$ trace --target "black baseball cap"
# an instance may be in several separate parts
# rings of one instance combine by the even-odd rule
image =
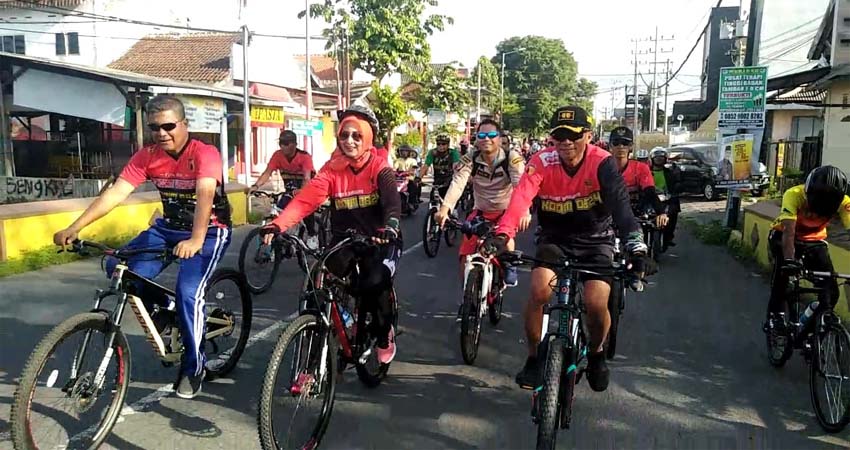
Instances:
[[[582,107],[574,106],[559,107],[554,113],[550,122],[550,133],[558,129],[564,128],[577,133],[593,128],[593,120]]]
[[[626,140],[630,142],[634,142],[634,138],[632,130],[629,128],[624,126],[620,126],[612,130],[610,134],[609,142],[613,143],[614,141],[619,140]]]
[[[296,142],[297,142],[297,135],[291,130],[284,130],[280,133],[279,140],[279,141]]]

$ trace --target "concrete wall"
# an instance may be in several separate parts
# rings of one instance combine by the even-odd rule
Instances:
[[[92,197],[97,196],[104,180],[94,180],[67,178],[4,177],[0,175],[0,204],[62,199],[67,198],[79,198]]]
[[[55,232],[70,225],[94,199],[86,198],[48,201],[0,206],[0,261],[19,258],[23,252],[41,249],[52,245],[52,237]],[[85,229],[81,235],[84,239],[99,240],[111,237],[127,237],[137,234],[148,227],[153,220],[161,216],[161,201],[158,193],[154,192],[133,193],[129,198],[107,215]],[[227,193],[232,209],[232,218],[234,226],[247,223],[247,203],[246,188],[242,185],[232,184],[227,187]]]
[[[850,106],[843,108],[826,108],[824,123],[824,135],[823,164],[833,165],[842,169],[846,172],[850,172]],[[850,81],[838,81],[831,85],[825,102],[832,104],[847,104],[850,97]],[[847,117],[847,122],[841,121]]]
[[[791,139],[792,126],[793,118],[798,117],[803,117],[820,116],[822,113],[818,110],[775,110],[772,112],[773,116],[773,123],[771,139],[773,141],[777,141],[781,139],[787,140]]]

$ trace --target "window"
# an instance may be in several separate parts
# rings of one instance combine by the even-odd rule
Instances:
[[[79,55],[79,38],[78,33],[74,32],[70,33],[55,33],[55,45],[56,55]]]
[[[798,141],[803,141],[809,137],[817,137],[823,128],[823,123],[821,118],[816,116],[800,116],[792,118],[791,137],[790,135],[791,140]]]
[[[25,54],[25,35],[4,35],[0,41],[0,50],[4,52],[19,54]]]

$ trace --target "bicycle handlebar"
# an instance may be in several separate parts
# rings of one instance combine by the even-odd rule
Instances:
[[[850,274],[843,274],[835,272],[821,271],[815,271],[803,269],[800,274],[804,277],[826,278],[846,280],[850,283]]]
[[[170,255],[171,248],[145,248],[123,249],[115,249],[101,243],[76,239],[71,244],[71,249],[60,249],[59,252],[66,251],[74,253],[85,253],[85,248],[92,248],[100,251],[106,255],[115,257],[121,259],[125,259],[136,255],[145,254],[159,254],[165,256]]]
[[[511,251],[503,254],[498,257],[499,261],[515,265],[534,263],[551,269],[557,272],[570,271],[587,274],[602,276],[623,276],[626,271],[623,266],[610,264],[586,264],[578,262],[569,258],[563,258],[555,262],[540,259],[526,255],[521,251]]]

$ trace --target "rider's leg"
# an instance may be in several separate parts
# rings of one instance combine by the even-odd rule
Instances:
[[[205,330],[205,291],[209,279],[227,248],[230,242],[231,229],[212,227],[208,229],[204,243],[199,253],[192,257],[181,261],[177,277],[177,315],[184,347],[183,361],[181,367],[181,375],[198,377],[202,373],[205,360],[202,347]],[[192,231],[181,231],[171,230],[169,238],[170,244],[175,245],[182,240],[189,239]]]
[[[129,269],[145,278],[154,279],[167,265],[159,255],[153,254],[139,254],[129,259],[128,264]],[[163,223],[161,218],[155,225],[144,231],[122,248],[126,249],[157,248],[167,249],[168,245],[162,231]],[[166,296],[157,290],[144,290],[144,284],[134,282],[135,294],[140,297],[150,313],[153,303],[162,306],[168,306]],[[111,276],[118,262],[115,258],[107,257],[105,266],[107,278]]]
[[[828,247],[825,241],[817,241],[815,242],[799,242],[797,246],[799,254],[802,258],[804,266],[809,270],[816,271],[832,272],[834,268],[828,251]],[[815,286],[825,290],[818,297],[819,301],[826,304],[818,309],[825,310],[827,304],[830,309],[834,307],[838,301],[840,293],[836,280],[824,280],[814,283]]]
[[[370,305],[375,314],[378,358],[384,364],[391,362],[396,352],[394,333],[392,326],[395,319],[395,313],[392,303],[391,293],[393,280],[401,254],[401,248],[399,244],[389,244],[376,249],[361,257],[360,271],[358,276],[357,285],[358,293],[363,300],[370,300],[374,303]]]
[[[782,273],[781,268],[783,259],[782,244],[782,232],[774,230],[770,232],[769,236],[768,245],[774,261],[772,277],[771,278],[771,286],[770,297],[768,305],[768,319],[772,313],[779,313],[784,311],[784,307],[785,295],[788,282],[788,277]]]
[[[584,281],[584,297],[585,307],[587,311],[587,323],[589,334],[589,348],[591,352],[595,353],[603,351],[603,347],[604,341],[608,334],[611,324],[611,320],[608,308],[608,300],[610,295],[611,287],[609,283],[603,280],[595,279]]]
[[[664,235],[664,247],[675,246],[674,238],[680,210],[680,206],[678,198],[674,198],[669,201],[668,216],[669,220],[663,231]]]

